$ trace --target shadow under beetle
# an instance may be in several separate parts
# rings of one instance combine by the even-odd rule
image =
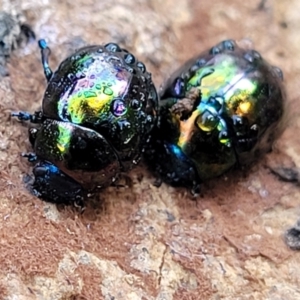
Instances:
[[[273,142],[280,132],[280,122],[282,118],[284,109],[285,93],[282,83],[283,77],[281,70],[268,64],[257,51],[244,42],[239,44],[231,40],[225,40],[196,58],[189,61],[173,74],[163,87],[160,96],[160,111],[158,124],[151,135],[151,140],[145,156],[151,166],[162,179],[168,183],[192,188],[192,193],[197,193],[201,181],[221,175],[235,165],[248,165],[262,154],[270,150]]]
[[[109,185],[116,180],[119,173],[127,171],[139,162],[142,153],[151,130],[156,122],[158,103],[157,94],[151,78],[151,74],[146,71],[145,65],[126,50],[113,43],[102,46],[97,45],[83,47],[65,59],[60,65],[56,72],[52,72],[48,64],[50,50],[44,40],[40,40],[39,44],[45,76],[48,82],[42,103],[42,110],[31,114],[27,112],[11,113],[21,121],[28,121],[39,124],[29,129],[29,138],[33,147],[34,153],[22,154],[31,162],[37,162],[33,169],[34,178],[33,189],[35,194],[45,200],[57,203],[72,203],[83,207],[83,202],[89,191],[94,191]]]

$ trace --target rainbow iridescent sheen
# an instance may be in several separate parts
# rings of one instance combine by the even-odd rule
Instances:
[[[58,122],[57,125],[58,132],[57,143],[57,148],[63,156],[66,152],[68,152],[70,146],[70,142],[72,135],[73,128],[72,124],[68,123],[64,123]]]
[[[57,203],[73,203],[77,206],[84,206],[83,202],[91,191],[95,192],[109,185],[116,180],[119,174],[128,171],[137,165],[149,139],[149,135],[157,121],[158,96],[150,74],[143,63],[136,59],[134,55],[113,42],[105,45],[93,45],[82,47],[70,55],[61,62],[57,70],[53,72],[49,65],[49,56],[51,52],[45,40],[38,40],[44,73],[48,84],[42,102],[42,110],[34,113],[25,112],[11,113],[20,120],[29,121],[38,125],[29,129],[29,137],[34,153],[25,154],[29,161],[38,161],[33,170],[34,180],[32,188],[35,194],[44,199]]]
[[[160,114],[160,122],[151,142],[153,146],[148,150],[149,161],[167,182],[178,185],[190,185],[196,190],[200,181],[221,175],[238,163],[245,165],[249,164],[262,154],[270,151],[272,143],[280,131],[279,126],[283,114],[285,94],[282,82],[283,77],[281,70],[267,63],[258,52],[251,48],[248,43],[237,43],[231,40],[227,40],[220,43],[189,61],[170,77],[161,91]]]
[[[62,95],[58,103],[58,113],[61,119],[65,121],[70,121],[75,124],[90,123],[96,123],[107,118],[107,117],[111,111],[112,101],[115,99],[122,99],[126,93],[131,80],[132,74],[124,68],[112,64],[96,56],[92,58],[89,54],[76,63],[79,67],[87,61],[90,62],[88,69],[82,74],[80,69],[78,69],[78,77],[83,77],[76,80],[72,86]],[[101,59],[101,63],[98,62]]]
[[[194,131],[199,129],[208,133],[216,129],[220,134],[220,143],[230,146],[231,142],[229,138],[223,137],[221,133],[227,131],[227,126],[225,120],[220,116],[220,112],[225,112],[229,115],[250,116],[254,113],[256,100],[253,96],[258,86],[255,81],[247,77],[248,73],[253,71],[252,69],[244,70],[238,67],[236,59],[232,56],[227,54],[220,54],[207,63],[207,65],[197,70],[195,74],[187,83],[187,92],[194,88],[199,89],[199,94],[198,105],[189,118],[182,121],[179,117],[174,116],[180,124],[180,134],[177,145],[184,150],[186,146],[189,142]]]

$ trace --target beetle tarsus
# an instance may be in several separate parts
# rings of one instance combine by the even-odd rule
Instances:
[[[34,194],[43,199],[47,201],[59,204],[63,203],[66,204],[73,204],[74,206],[79,208],[82,213],[85,208],[84,201],[85,197],[85,193],[80,184],[66,174],[61,171],[60,169],[50,162],[44,161],[39,161],[33,168],[34,179],[33,188]]]
[[[25,112],[19,111],[21,112],[12,112],[11,115],[12,117],[16,117],[21,121],[27,121],[31,120],[32,116],[30,113],[26,112]]]
[[[84,212],[86,208],[83,197],[78,195],[75,198],[73,205],[74,203],[74,207],[78,208],[81,214],[83,214],[83,212]]]
[[[21,156],[27,158],[29,162],[35,162],[37,159],[37,157],[35,153],[30,152],[28,153],[22,153]]]
[[[40,111],[35,112],[34,114],[30,114],[29,112],[19,111],[21,112],[12,112],[11,115],[12,117],[16,117],[21,121],[30,121],[32,123],[41,123],[42,121],[42,112]]]

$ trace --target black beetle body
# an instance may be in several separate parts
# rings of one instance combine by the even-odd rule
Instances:
[[[146,158],[163,180],[174,185],[190,186],[195,193],[201,181],[221,175],[236,164],[245,165],[254,161],[257,157],[271,149],[272,143],[279,132],[278,126],[283,115],[285,94],[282,82],[282,74],[281,70],[268,64],[257,51],[250,48],[244,47],[231,40],[227,40],[191,60],[171,76],[161,90],[160,115],[158,125],[154,131],[147,152]]]
[[[147,72],[144,64],[136,60],[134,56],[127,51],[112,43],[102,46],[88,46],[80,49],[63,61],[56,72],[52,72],[48,65],[50,50],[43,39],[39,43],[45,75],[48,81],[42,104],[42,111],[31,115],[25,112],[13,113],[21,120],[29,120],[34,123],[40,123],[37,127],[30,128],[30,140],[33,146],[34,152],[26,155],[30,161],[39,160],[33,171],[35,178],[33,187],[36,194],[47,201],[68,203],[73,202],[82,203],[87,191],[93,191],[111,184],[116,178],[120,172],[128,171],[139,162],[143,150],[149,134],[156,121],[158,103],[157,94],[151,78],[151,74]]]

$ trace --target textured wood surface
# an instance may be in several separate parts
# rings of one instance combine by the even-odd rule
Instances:
[[[57,206],[43,202],[31,195],[25,187],[26,174],[31,174],[31,165],[20,157],[20,152],[31,150],[27,137],[27,128],[9,117],[10,111],[21,109],[33,111],[40,106],[45,84],[36,42],[14,52],[8,66],[10,77],[0,78],[0,299],[54,299],[116,299],[170,300],[175,299],[300,299],[299,282],[300,253],[289,249],[284,242],[284,231],[295,224],[300,215],[300,192],[298,183],[300,163],[299,113],[300,47],[299,35],[300,19],[300,4],[299,0],[283,1],[196,0],[166,1],[155,0],[83,1],[12,1],[0,0],[0,7],[9,12],[22,13],[34,30],[38,38],[47,38],[52,50],[51,64],[54,68],[73,49],[84,44],[118,42],[131,51],[148,66],[158,87],[168,75],[186,60],[224,39],[250,38],[265,58],[283,69],[288,94],[286,128],[273,151],[247,172],[236,171],[203,184],[201,196],[194,200],[184,188],[173,188],[164,184],[159,188],[152,186],[155,178],[141,165],[131,173],[133,184],[131,188],[107,188],[96,200],[88,204],[87,210],[82,215],[70,207]],[[274,172],[284,177],[293,174],[293,183],[281,180]]]

